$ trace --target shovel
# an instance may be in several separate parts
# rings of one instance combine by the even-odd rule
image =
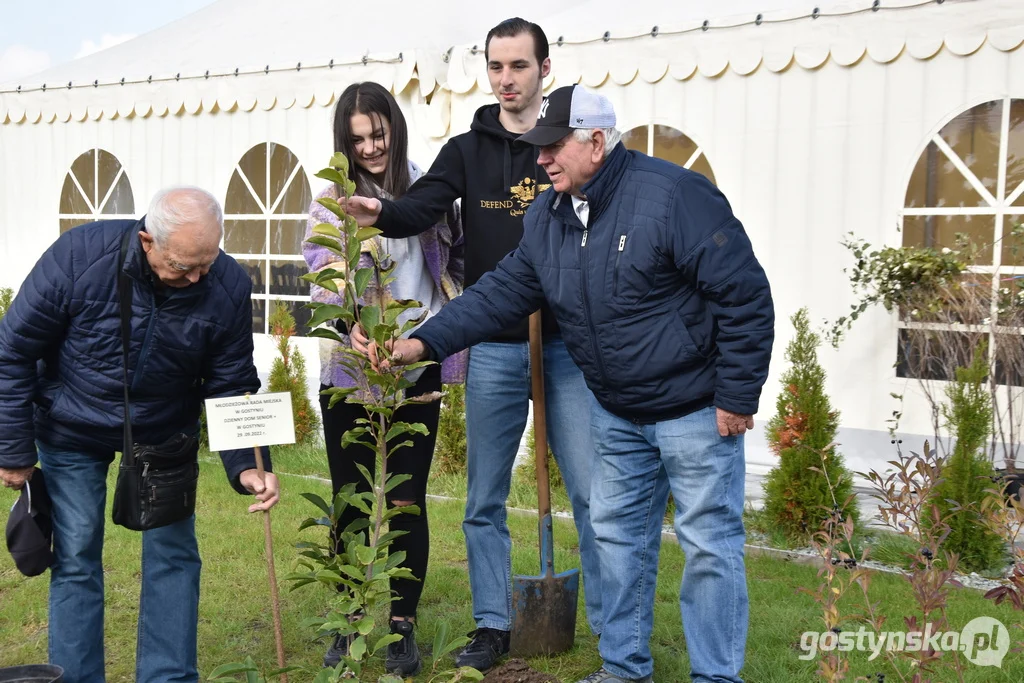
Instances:
[[[534,425],[540,548],[540,576],[514,576],[513,581],[513,622],[510,646],[512,656],[527,657],[559,653],[571,649],[574,643],[580,574],[577,568],[556,575],[554,568],[554,552],[547,455],[545,400],[540,311],[530,315],[529,324]]]

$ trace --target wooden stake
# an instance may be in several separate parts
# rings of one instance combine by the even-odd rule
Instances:
[[[279,601],[278,586],[277,586],[273,551],[270,510],[263,510],[265,542],[265,550],[268,566],[268,571],[272,602],[273,619],[277,656],[279,668],[285,668],[285,659]],[[258,474],[261,481],[265,482],[265,471],[260,447],[256,446],[254,451]],[[280,679],[284,683],[288,683],[287,674],[281,674]]]

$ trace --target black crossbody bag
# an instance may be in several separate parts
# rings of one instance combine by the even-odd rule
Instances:
[[[123,355],[124,406],[124,440],[113,502],[112,518],[115,524],[139,531],[161,527],[186,519],[194,514],[199,469],[197,460],[198,440],[196,436],[178,433],[160,445],[136,444],[132,437],[128,374],[131,309],[133,286],[123,270],[128,243],[132,234],[130,230],[121,243],[118,273],[118,287]]]

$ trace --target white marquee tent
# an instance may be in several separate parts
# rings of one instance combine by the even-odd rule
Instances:
[[[923,219],[941,221],[946,238],[960,227],[995,240],[1024,208],[1024,4],[1016,0],[761,0],[670,2],[666,0],[572,0],[527,16],[548,31],[553,69],[547,88],[580,81],[612,99],[629,144],[713,176],[745,224],[773,286],[779,320],[773,371],[762,400],[761,420],[773,410],[793,311],[808,305],[813,320],[836,319],[854,300],[842,269],[851,259],[839,243],[850,230],[876,245],[903,243]],[[413,129],[410,154],[426,166],[444,140],[467,129],[475,107],[491,101],[481,49],[487,28],[507,17],[484,5],[463,0],[356,4],[308,0],[287,4],[264,0],[221,0],[175,23],[110,49],[0,89],[0,285],[16,286],[60,229],[94,217],[141,214],[156,188],[179,181],[203,185],[224,199],[228,218],[225,247],[249,268],[257,282],[256,309],[260,316],[274,298],[301,304],[305,293],[295,278],[306,203],[322,184],[311,175],[330,157],[330,107],[346,84],[361,80],[377,80],[395,91]],[[890,391],[908,396],[901,428],[909,434],[929,433],[929,415],[912,379],[898,377],[894,367],[900,321],[877,310],[860,321],[840,350],[821,349],[834,403],[842,414],[844,452],[856,470],[879,466],[892,457],[885,423],[895,408]],[[1024,273],[1024,263],[996,253],[983,272],[991,278]],[[926,149],[940,191],[918,192]],[[762,444],[752,444],[748,457],[754,470],[773,461]],[[257,334],[258,363],[269,365],[270,343]]]

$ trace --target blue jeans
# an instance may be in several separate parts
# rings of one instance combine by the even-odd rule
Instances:
[[[64,683],[95,683],[104,681],[104,583],[102,557],[108,470],[114,454],[54,450],[39,442],[38,451],[53,506],[54,550],[56,560],[50,576],[48,645],[50,662],[65,668]],[[135,681],[150,683],[197,681],[197,634],[200,562],[195,534],[194,517],[174,524],[142,533],[141,591],[138,624]]]
[[[466,413],[468,484],[466,512],[463,528],[466,540],[474,618],[477,626],[509,631],[512,623],[511,540],[506,523],[506,501],[509,494],[513,465],[527,420],[530,389],[529,343],[481,343],[471,348],[466,386]],[[579,370],[570,357],[561,339],[544,342],[543,353],[548,440],[570,497],[578,535],[587,617],[592,632],[601,632],[601,575],[590,518],[590,495],[594,450],[588,427],[590,393]],[[561,572],[569,567],[556,567]]]
[[[593,438],[597,452],[591,514],[602,568],[604,624],[599,647],[605,668],[619,677],[637,679],[652,675],[653,665],[649,646],[662,526],[669,490],[676,504],[674,528],[686,558],[680,592],[680,609],[693,681],[704,683],[742,683],[739,675],[744,659],[748,617],[748,600],[744,561],[744,532],[743,519],[745,466],[742,436],[722,437],[717,432],[716,410],[713,406],[680,418],[644,425],[614,416],[592,399]]]

